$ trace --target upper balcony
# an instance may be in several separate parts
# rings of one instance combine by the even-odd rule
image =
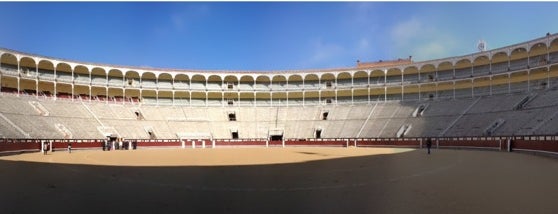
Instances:
[[[3,76],[7,76],[31,80],[98,87],[146,90],[172,90],[212,92],[278,92],[334,90],[342,91],[347,90],[428,84],[435,82],[458,81],[464,79],[516,72],[535,68],[544,67],[548,69],[558,63],[558,33],[525,42],[492,50],[459,56],[420,62],[413,62],[409,60],[388,61],[373,63],[358,63],[355,67],[334,69],[280,71],[262,72],[185,70],[131,67],[78,62],[30,54],[0,48],[0,71]]]

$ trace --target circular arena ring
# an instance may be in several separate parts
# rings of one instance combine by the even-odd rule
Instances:
[[[105,151],[95,150],[83,150],[70,153],[62,150],[51,153],[25,153],[0,157],[0,181],[3,185],[0,196],[0,213],[276,213],[556,213],[558,209],[555,203],[558,196],[558,165],[557,159],[527,154],[490,151],[434,149],[429,156],[425,149],[407,148],[370,148],[288,147],[284,148],[151,149]]]

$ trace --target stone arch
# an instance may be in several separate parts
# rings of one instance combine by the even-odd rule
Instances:
[[[320,76],[319,74],[319,79],[323,81],[329,80],[330,81],[334,81],[336,77],[337,76],[332,73],[326,72],[323,73],[322,72]]]
[[[40,60],[38,64],[38,74],[39,78],[46,79],[53,79],[55,78],[54,73],[55,66],[52,61],[46,60]]]
[[[159,73],[157,77],[158,80],[164,79],[165,80],[172,80],[173,78],[171,74],[169,73]]]
[[[453,63],[448,61],[445,61],[438,64],[436,79],[437,77],[437,80],[444,80],[453,79],[455,78],[454,71]]]
[[[492,54],[491,58],[492,64],[501,63],[507,63],[508,59],[508,54],[506,52],[502,51]]]
[[[268,90],[270,89],[270,85],[271,81],[270,77],[266,75],[258,75],[255,80],[255,84],[254,88],[257,90]]]
[[[544,42],[540,42],[533,45],[531,47],[529,51],[529,55],[530,59],[529,61],[529,65],[531,68],[535,67],[544,66],[548,64],[548,55],[547,57],[548,52],[548,48]]]
[[[527,58],[527,57],[529,53],[525,47],[519,47],[514,49],[510,52],[510,56],[509,57],[511,61],[520,59]]]
[[[507,53],[502,51],[500,52],[498,52],[492,55],[491,61],[491,73],[494,74],[498,73],[507,72],[509,65],[508,67],[509,58]]]
[[[141,74],[141,82],[142,88],[156,88],[157,86],[156,84],[157,78],[155,74],[156,73],[149,72],[145,72]]]
[[[90,73],[89,68],[83,65],[78,65],[76,66],[75,67],[73,73],[74,82],[78,84],[85,84],[89,83],[89,75]]]
[[[238,84],[239,80],[239,78],[237,76],[233,75],[226,75],[223,79],[224,82],[226,83],[230,83],[236,85]]]
[[[457,61],[454,66],[455,66],[456,70],[457,69],[471,68],[472,63],[471,60],[467,59],[461,59]]]
[[[119,86],[119,87],[123,86],[124,82],[123,80],[124,78],[123,72],[121,70],[113,68],[114,69],[110,69],[108,73],[108,82],[109,86]]]
[[[239,79],[239,89],[242,91],[250,91],[254,89],[254,77],[250,75],[241,75]]]
[[[287,82],[288,80],[288,88],[290,89],[294,89],[301,90],[303,87],[303,78],[301,75],[296,74],[288,76]]]
[[[207,83],[206,88],[210,90],[218,90],[222,89],[222,80],[221,76],[213,74],[214,75],[209,75],[207,78]]]
[[[173,78],[171,74],[167,73],[160,73],[157,78],[158,83],[157,81],[158,88],[165,89],[172,89],[173,87]]]
[[[54,71],[54,65],[51,61],[47,60],[40,60],[38,64],[39,68],[40,69]]]
[[[369,83],[369,74],[365,71],[358,71],[353,74],[353,84],[356,85],[368,85]]]
[[[18,67],[18,60],[16,56],[10,53],[5,53],[1,55],[0,56],[0,66],[4,67],[2,68],[7,68],[12,69],[15,71],[16,71]]]
[[[433,64],[428,63],[430,64],[425,64],[421,66],[420,65],[419,72],[422,73],[431,73],[436,71],[436,66]]]
[[[553,53],[551,52],[558,52],[558,36],[557,38],[551,41],[549,47],[548,46],[549,52]]]
[[[415,74],[419,72],[419,71],[418,67],[413,65],[414,66],[409,66],[404,68],[403,70],[403,74],[405,75],[410,74]]]
[[[272,85],[271,86],[272,90],[282,90],[286,89],[287,85],[287,78],[283,75],[274,75],[273,77],[272,75],[271,81]]]
[[[539,42],[530,46],[529,52],[529,56],[535,56],[546,54],[549,47],[548,48],[545,42]]]
[[[509,63],[509,71],[513,71],[528,68],[528,57],[529,53],[525,47],[519,47],[515,49],[514,49],[510,52]]]
[[[25,56],[20,59],[20,70],[25,74],[34,74],[36,71],[37,66],[37,62],[32,58]]]
[[[131,70],[130,71],[126,71],[124,78],[125,78],[125,85],[135,87],[139,87],[140,85],[140,77],[139,72]]]
[[[484,55],[480,56],[479,56],[474,59],[472,64],[473,68],[473,76],[485,75],[490,73],[490,60],[488,56]]]
[[[428,82],[435,81],[437,77],[436,76],[436,69],[435,65],[431,64],[425,64],[421,66],[419,70],[420,75],[419,77],[422,83],[423,82]]]
[[[190,87],[190,88],[196,90],[205,90],[206,78],[204,75],[199,74],[195,74],[191,77],[190,82],[191,80]]]
[[[370,74],[370,84],[383,84],[385,81],[385,72],[382,70],[372,70]]]
[[[107,74],[104,68],[98,67],[94,67],[91,71],[91,80],[92,84],[98,84],[105,85],[107,84],[106,77],[107,79]]]
[[[351,74],[352,73],[346,72],[340,72],[339,74],[338,72],[336,79],[337,77],[337,86],[342,86],[349,87],[353,85],[353,78]]]
[[[178,89],[187,89],[189,88],[189,84],[190,80],[189,76],[185,74],[177,74],[174,78],[174,87]],[[189,98],[189,95],[188,96]]]
[[[402,80],[402,75],[403,73],[401,69],[399,68],[389,68],[386,73],[386,83],[394,83],[399,82],[399,84]]]
[[[304,77],[304,85],[305,89],[315,89],[319,88],[319,84],[320,80],[319,76],[316,74],[306,74]]]
[[[71,65],[67,63],[61,62],[62,63],[58,63],[56,67],[56,74],[57,78],[59,78],[63,80],[66,80],[71,81],[72,77],[72,67]]]
[[[489,65],[490,61],[490,58],[486,55],[480,55],[476,57],[475,57],[472,62],[472,63],[474,66]]]
[[[419,71],[418,67],[414,66],[407,66],[409,67],[405,67],[403,71],[403,81],[406,82],[417,82],[419,78]]]
[[[336,78],[334,74],[330,73],[322,73],[320,77],[320,80],[321,84],[320,88],[330,88],[334,87],[336,80]],[[349,77],[349,81],[348,83],[350,86],[351,81]]]
[[[228,74],[223,77],[223,87],[228,90],[238,89],[239,80],[237,76],[236,75]]]

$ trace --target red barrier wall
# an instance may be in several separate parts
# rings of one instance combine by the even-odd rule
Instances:
[[[140,147],[151,147],[164,146],[168,147],[172,146],[177,147],[181,147],[182,145],[183,144],[179,141],[165,142],[145,141],[137,141],[137,146]],[[185,144],[188,145],[192,146],[191,145],[191,142],[188,142]],[[201,141],[200,144],[201,146]]]
[[[467,148],[476,148],[499,149],[503,151],[507,151],[507,138],[470,139],[459,139],[461,138],[450,139],[444,138],[438,139],[438,145],[442,148],[446,147]],[[512,149],[536,151],[556,153],[558,156],[558,137],[550,136],[539,141],[537,137],[530,140],[524,140],[529,138],[516,137],[512,142]],[[421,139],[349,139],[349,145],[354,146],[356,140],[356,146],[361,147],[408,147],[419,148]],[[40,151],[41,145],[41,140],[33,139],[0,139],[0,153],[8,152],[27,151]],[[44,140],[53,143],[54,150],[66,150],[69,142],[73,149],[87,148],[94,149],[101,149],[104,143],[104,139],[78,140],[70,140],[58,139],[54,140]],[[346,139],[287,139],[284,146],[333,146],[344,147],[348,144]],[[136,141],[138,147],[181,147],[183,143],[179,140],[130,140],[130,142]],[[265,146],[267,141],[260,139],[255,139],[245,140],[216,140],[215,146]],[[282,141],[270,141],[268,146],[275,147],[280,147],[283,145]],[[202,140],[195,140],[195,144],[197,148],[202,148]],[[206,148],[211,148],[212,144],[211,140],[205,139]],[[193,141],[185,141],[186,148],[191,148]],[[433,147],[436,147],[436,139],[433,139]]]
[[[378,146],[376,147],[383,146],[406,147],[420,147],[420,141],[418,140],[357,140],[357,144],[356,142],[357,147],[363,147]]]
[[[282,146],[283,146],[283,142],[281,141],[269,141],[268,145],[271,146],[275,147]]]
[[[77,148],[95,148],[102,149],[103,143],[104,142],[83,142],[79,143],[72,143],[72,149]],[[64,145],[67,147],[67,144]]]
[[[249,141],[227,141],[217,140],[216,139],[215,144],[216,147],[221,146],[261,146],[265,147],[266,145],[266,141],[259,140]]]
[[[345,140],[318,140],[320,141],[314,140],[288,140],[284,142],[286,146],[329,146],[346,147],[347,141]]]
[[[513,140],[512,143],[512,148],[515,149],[536,150],[551,152],[558,153],[558,141],[548,141],[528,140],[521,140],[517,139],[519,140]]]
[[[72,149],[102,149],[103,143],[105,142],[99,141],[94,141],[90,142],[53,142],[53,148],[55,151],[62,150],[67,150],[68,144],[69,143],[71,143]]]
[[[35,150],[40,151],[41,145],[40,147],[40,143],[32,142],[0,142],[0,152],[16,151],[27,150]]]
[[[489,148],[500,149],[500,144],[499,140],[439,140],[438,142],[440,147],[472,147],[485,148]],[[435,140],[433,143],[433,147],[435,147]],[[505,144],[505,141],[501,142]]]

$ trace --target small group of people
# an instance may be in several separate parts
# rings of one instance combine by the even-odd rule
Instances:
[[[123,140],[117,140],[119,141],[113,140],[105,140],[102,146],[103,151],[118,150],[127,150],[131,149],[135,150],[137,147],[137,142],[133,141]]]
[[[41,147],[43,152],[43,155],[47,155],[49,150],[52,150],[50,151],[54,152],[54,146],[53,142],[50,142],[46,141],[44,142],[43,142]],[[71,143],[68,143],[67,148],[67,150],[71,155],[72,147]]]

